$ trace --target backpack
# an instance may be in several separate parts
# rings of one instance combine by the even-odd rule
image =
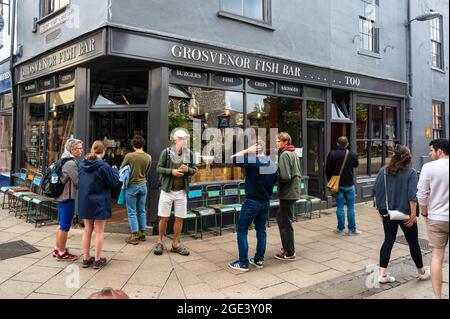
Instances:
[[[69,161],[75,158],[64,158],[59,160],[50,166],[47,170],[42,180],[42,191],[45,196],[52,198],[57,198],[63,193],[65,185],[69,179],[64,183],[61,180],[61,175],[63,166]]]

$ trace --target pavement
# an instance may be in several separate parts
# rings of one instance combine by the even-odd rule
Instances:
[[[181,241],[191,250],[190,256],[186,257],[166,251],[162,256],[155,256],[152,250],[157,237],[148,237],[147,242],[134,246],[125,243],[126,235],[110,233],[106,234],[103,251],[109,262],[102,270],[84,269],[80,267],[81,260],[70,263],[56,261],[51,254],[55,241],[56,226],[36,227],[8,214],[6,210],[0,210],[0,243],[22,240],[38,248],[40,252],[0,261],[0,298],[29,299],[84,299],[106,287],[123,290],[130,298],[159,299],[255,299],[286,298],[309,299],[313,298],[330,299],[433,299],[431,281],[419,281],[407,245],[396,243],[391,256],[390,273],[398,279],[395,283],[378,286],[373,280],[383,236],[382,226],[370,202],[356,205],[358,227],[362,234],[354,237],[337,235],[333,231],[337,225],[334,209],[323,211],[320,218],[302,219],[294,223],[297,261],[289,262],[276,260],[273,256],[281,247],[278,229],[272,222],[268,230],[268,242],[264,269],[251,268],[248,273],[241,273],[227,267],[229,262],[237,259],[236,235],[229,231],[220,236],[206,235],[203,240],[184,236]],[[67,243],[71,253],[81,254],[82,229],[72,229]],[[448,300],[448,252],[447,248],[444,275],[444,295]],[[255,230],[250,230],[249,235],[250,257],[254,254],[256,243]],[[427,237],[422,217],[419,221],[419,237],[426,241]],[[423,250],[425,264],[429,264],[430,250]],[[166,248],[170,246],[170,239],[166,239]]]

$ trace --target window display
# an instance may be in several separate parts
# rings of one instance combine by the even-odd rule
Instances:
[[[74,137],[74,109],[75,89],[73,88],[68,90],[56,92],[50,94],[50,102],[48,118],[48,134],[47,157],[47,166],[49,166],[58,160],[64,152],[64,145],[69,138]]]
[[[24,125],[22,153],[22,161],[24,168],[33,172],[41,172],[43,162],[45,137],[45,113],[46,95],[39,95],[27,98],[25,100],[23,111],[23,121]]]

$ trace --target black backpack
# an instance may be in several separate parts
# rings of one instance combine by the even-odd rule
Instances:
[[[64,183],[61,180],[61,175],[64,164],[71,160],[74,160],[74,158],[64,158],[59,160],[50,166],[47,170],[42,180],[42,191],[45,196],[52,198],[57,198],[63,193],[65,185],[69,179]]]

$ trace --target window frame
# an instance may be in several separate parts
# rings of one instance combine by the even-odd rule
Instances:
[[[444,103],[440,101],[434,100],[432,102],[432,135],[433,139],[445,138],[446,129],[445,126],[445,112]],[[440,126],[439,128],[437,124],[440,122],[441,128]],[[437,112],[438,109],[441,113],[437,114],[436,110]]]
[[[380,47],[379,30],[376,26],[379,20],[379,0],[374,0],[375,12],[375,17],[376,18],[372,19],[364,15],[359,14],[359,27],[358,34],[360,38],[360,45],[359,49],[364,53],[380,54]],[[366,48],[364,41],[365,37],[371,40],[372,49]],[[370,33],[364,33],[364,29],[363,24],[368,22],[372,29],[368,31]],[[360,5],[363,4],[363,10],[365,13],[365,6],[370,4],[365,0],[360,0]]]
[[[225,0],[220,0],[220,4],[219,11],[217,15],[220,17],[226,18],[253,25],[267,29],[271,31],[276,31],[272,26],[272,8],[271,4],[272,0],[261,0],[263,6],[262,19],[255,19],[244,15],[245,11],[240,14],[224,10],[224,4],[223,6]],[[244,7],[243,3],[245,0],[240,0],[242,4],[242,11]]]
[[[441,16],[434,19],[430,20],[430,29],[431,51],[431,64],[432,68],[442,71],[444,70],[444,56],[443,47],[444,49],[443,40],[443,20],[442,16]]]
[[[383,101],[379,101],[378,103],[361,100],[356,103],[359,104],[367,105],[367,136],[364,138],[356,139],[356,143],[367,143],[367,168],[365,173],[357,174],[357,178],[371,178],[377,175],[378,172],[372,172],[373,146],[381,142],[382,150],[381,158],[382,156],[381,167],[382,167],[386,164],[389,157],[388,148],[389,143],[393,143],[395,145],[400,143],[399,131],[400,129],[400,106],[389,103],[383,103]],[[374,107],[381,107],[382,109],[381,138],[375,138],[373,135],[373,111]],[[395,116],[395,130],[396,136],[393,140],[386,137],[387,111],[388,108],[393,109]]]
[[[61,6],[57,9],[52,9],[54,10],[50,12],[46,12],[46,5],[53,2],[53,6],[55,0],[40,0],[39,7],[40,13],[39,11],[40,20],[37,22],[42,22],[46,20],[47,19],[59,14],[59,13],[64,12],[67,8],[71,4],[72,0],[69,0],[69,3],[63,6]],[[62,0],[57,0],[60,1]]]

